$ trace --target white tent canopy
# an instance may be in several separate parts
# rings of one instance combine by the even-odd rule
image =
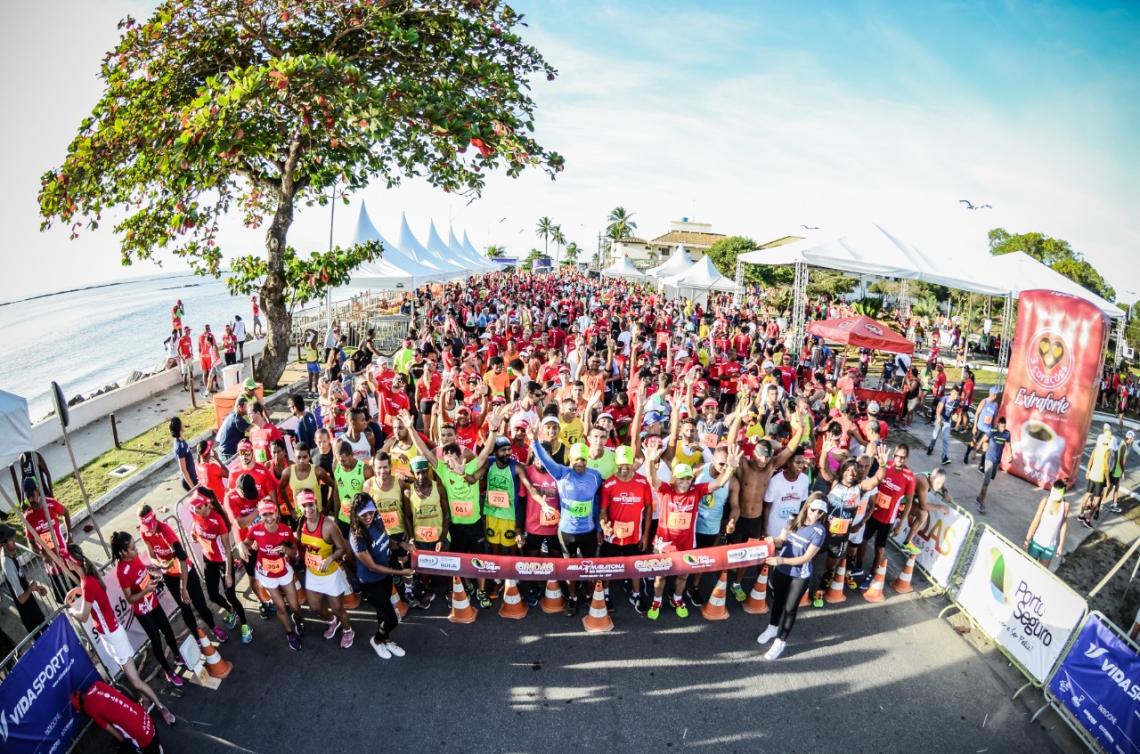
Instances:
[[[676,288],[683,295],[688,295],[692,291],[715,291],[730,292],[736,290],[735,281],[721,274],[706,254],[702,259],[692,264],[683,274],[666,278],[662,281],[667,287]]]
[[[14,393],[7,393],[0,389],[0,468],[7,468],[20,459],[20,454],[35,449],[32,443],[32,421],[28,415],[28,401]]]
[[[412,232],[406,218],[406,213],[402,213],[400,232],[397,243],[400,249],[410,256],[423,266],[434,270],[438,280],[449,280],[459,276],[458,271],[453,267],[446,265],[427,250],[418,240]]]
[[[444,266],[465,276],[471,273],[471,265],[466,261],[454,257],[447,245],[443,241],[436,228],[434,221],[430,221],[427,239],[425,246],[429,252]]]
[[[609,267],[601,271],[602,276],[610,278],[620,278],[632,280],[645,280],[646,276],[644,272],[636,268],[628,258],[622,255]]]
[[[385,289],[414,288],[427,282],[442,280],[443,276],[436,270],[424,266],[382,236],[371,220],[366,209],[366,204],[362,201],[354,236],[354,243],[361,243],[369,241],[379,241],[384,247],[381,259],[363,264],[351,275],[354,284]]]
[[[488,269],[499,269],[499,265],[477,250],[470,240],[466,231],[463,232],[462,246],[469,252],[481,259],[489,262],[494,266]]]
[[[1019,251],[994,257],[988,264],[988,270],[996,284],[1005,284],[1015,297],[1023,291],[1036,289],[1054,290],[1084,299],[1094,304],[1107,316],[1114,319],[1125,316],[1123,310],[1115,304],[1111,303],[1072,280],[1026,254]]]
[[[809,238],[770,249],[754,251],[741,255],[739,260],[751,264],[779,265],[800,263],[857,274],[868,274],[905,280],[917,280],[986,295],[1007,295],[1007,287],[995,283],[980,269],[946,268],[941,260],[950,261],[951,253],[926,253],[915,245],[902,240],[875,223],[868,223],[851,231],[837,236]]]
[[[651,277],[661,279],[681,275],[686,271],[694,264],[683,246],[679,246],[666,262],[647,271],[646,274]]]
[[[462,260],[467,263],[472,270],[478,272],[486,271],[494,268],[492,263],[476,254],[473,256],[462,244],[455,235],[453,228],[449,227],[449,231],[447,245],[453,257]]]

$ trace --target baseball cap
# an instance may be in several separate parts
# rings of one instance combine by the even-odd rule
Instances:
[[[570,448],[569,455],[570,461],[583,460],[588,459],[588,445],[579,442],[574,444]]]
[[[674,466],[672,470],[673,476],[678,479],[691,478],[694,476],[694,471],[691,465],[684,463],[679,463]]]
[[[495,450],[506,447],[509,448],[511,444],[510,439],[501,436],[496,438],[494,445]]]
[[[521,428],[525,429],[529,428],[529,422],[522,414],[514,416],[510,419],[509,426],[512,431]]]
[[[251,441],[247,440],[240,440],[237,445],[237,449],[239,453],[243,451],[253,451],[253,445]]]
[[[557,416],[548,415],[541,420],[540,424],[544,425],[549,424],[553,424],[561,428],[561,422]]]
[[[470,414],[471,412],[470,407],[462,405],[457,408],[457,414],[460,413]]]
[[[615,458],[617,465],[632,465],[635,459],[635,455],[633,449],[627,445],[622,445],[615,449]]]
[[[370,500],[366,502],[356,514],[358,517],[364,515],[368,513],[374,513],[378,511],[374,503]]]
[[[424,471],[429,468],[429,462],[424,456],[416,456],[408,463],[413,472]]]
[[[603,412],[597,417],[599,422],[604,419],[608,419],[613,422],[613,415],[608,412]]]
[[[775,363],[770,360],[765,360],[762,364],[762,368],[765,370],[770,370],[775,368]]]
[[[717,400],[710,397],[704,400],[701,404],[701,408],[710,407],[714,407],[714,408],[718,406]]]
[[[257,383],[255,379],[251,377],[244,380],[243,385],[243,389],[251,391],[256,390],[257,386]]]
[[[258,503],[257,509],[259,514],[276,513],[278,509],[276,504],[270,499],[263,499]]]
[[[1125,433],[1125,438],[1126,440],[1130,440],[1134,439],[1135,435],[1134,431],[1130,430]]]
[[[314,491],[305,489],[307,490],[302,490],[297,493],[295,498],[298,504],[299,505],[303,505],[307,502],[316,504],[316,496]]]
[[[827,504],[823,498],[817,498],[812,500],[809,504],[809,510],[818,510],[822,512],[827,512]]]

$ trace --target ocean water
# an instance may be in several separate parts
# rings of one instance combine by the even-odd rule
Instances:
[[[197,336],[208,322],[216,333],[239,314],[252,332],[252,311],[249,297],[231,297],[223,281],[186,274],[173,274],[48,295],[0,305],[0,340],[5,346],[0,364],[0,388],[26,397],[33,422],[51,411],[50,383],[57,380],[67,397],[89,393],[113,382],[123,384],[133,371],[149,370],[166,361],[163,342],[171,332],[170,310],[180,298],[185,310],[184,324],[191,326],[197,350]],[[334,298],[344,298],[352,288],[334,292]]]

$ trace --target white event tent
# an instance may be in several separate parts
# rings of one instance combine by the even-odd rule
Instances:
[[[672,255],[665,262],[658,266],[650,269],[646,273],[648,276],[660,279],[681,275],[694,264],[683,246],[678,246]]]
[[[357,285],[386,289],[414,288],[428,282],[441,281],[445,279],[438,270],[424,266],[397,246],[384,238],[370,219],[364,202],[362,202],[354,235],[353,243],[361,243],[369,241],[379,241],[384,246],[381,259],[361,265],[352,275],[353,283]]]
[[[477,250],[471,242],[466,231],[464,231],[462,242],[463,247],[477,258],[489,262],[494,266],[489,269],[500,269],[500,265],[496,263]]]
[[[445,263],[421,244],[412,232],[406,218],[406,213],[402,213],[400,231],[397,243],[399,248],[414,259],[420,264],[435,271],[438,280],[444,281],[453,279],[462,276],[456,267]]]
[[[619,278],[631,280],[646,280],[646,274],[640,270],[626,257],[622,255],[609,267],[600,272],[601,275],[608,278]]]
[[[702,301],[706,299],[709,291],[731,292],[736,289],[735,281],[721,274],[706,254],[698,261],[694,263],[682,274],[664,278],[662,284],[667,294],[683,296]]]
[[[994,257],[987,261],[987,270],[995,284],[1005,284],[1014,297],[1027,290],[1054,290],[1087,300],[1095,305],[1109,318],[1116,319],[1124,316],[1124,311],[1118,306],[1106,300],[1065,276],[1021,251]]]
[[[18,395],[0,390],[0,469],[6,469],[18,460],[22,453],[36,450],[32,443],[30,418],[26,399]],[[10,512],[18,509],[18,503],[9,497],[3,486],[0,487],[3,502],[0,506],[0,512]]]
[[[461,260],[468,264],[473,271],[480,272],[496,269],[494,264],[476,254],[473,257],[471,254],[456,237],[453,228],[449,227],[449,231],[447,245],[453,257]]]
[[[460,259],[456,259],[447,245],[442,239],[437,230],[433,219],[429,224],[429,229],[426,242],[424,246],[433,257],[433,261],[437,261],[443,265],[459,273],[458,277],[465,277],[472,272],[470,263]]]

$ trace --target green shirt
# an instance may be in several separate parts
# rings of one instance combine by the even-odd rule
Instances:
[[[438,459],[435,471],[447,492],[451,519],[454,523],[465,524],[477,523],[480,519],[479,492],[478,485],[468,483],[464,475],[454,473],[444,460]],[[465,464],[464,470],[465,474],[474,474],[478,469],[477,460],[471,460]]]
[[[587,456],[586,462],[588,467],[596,470],[601,474],[603,481],[607,480],[615,474],[617,465],[615,455],[612,449],[608,448],[604,448],[601,457],[595,459]]]
[[[490,462],[486,477],[487,482],[486,487],[487,494],[484,506],[485,515],[492,518],[515,520],[515,484],[510,465],[500,468],[496,462]]]
[[[393,358],[393,368],[398,372],[410,378],[410,369],[415,357],[415,351],[410,348],[404,348],[396,352]]]

